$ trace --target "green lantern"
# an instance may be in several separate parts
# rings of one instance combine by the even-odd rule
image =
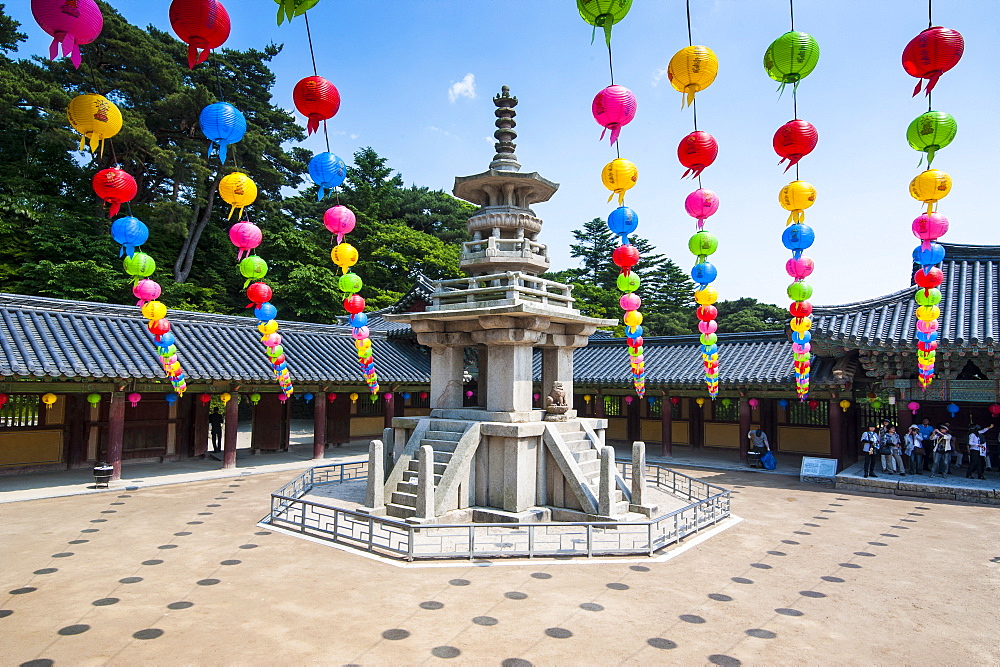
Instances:
[[[921,287],[918,287],[915,293],[914,298],[917,304],[921,306],[934,306],[940,303],[942,299],[942,295],[940,290],[936,288],[925,289]]]
[[[634,271],[629,273],[629,275],[619,274],[616,280],[616,283],[619,290],[623,292],[633,292],[637,290],[640,285],[640,279]]]
[[[611,32],[613,24],[617,23],[625,17],[631,8],[632,0],[577,0],[578,11],[583,19],[594,28],[592,35],[592,44],[598,27],[604,30],[607,45],[610,47]]]
[[[261,395],[258,393],[255,393],[251,394],[250,399],[252,404],[257,405],[261,398]]]
[[[95,407],[101,402],[101,398],[100,394],[92,393],[86,397],[87,402],[93,407]]]
[[[809,34],[802,32],[790,31],[777,38],[768,48],[765,53],[763,62],[766,72],[772,79],[781,83],[779,90],[783,90],[785,85],[790,83],[797,87],[799,81],[809,75],[817,65],[820,53],[818,42]]]
[[[871,407],[875,410],[879,410],[881,409],[883,404],[882,404],[881,400],[877,399],[875,399],[871,401]]]
[[[319,0],[274,0],[279,5],[277,15],[277,25],[281,25],[287,17],[288,22],[295,17],[303,14],[317,4]]]
[[[732,400],[728,398],[725,398],[721,401],[723,406],[727,407],[731,406],[732,402]]]
[[[936,151],[949,145],[957,135],[957,123],[953,116],[944,112],[934,111],[928,111],[912,121],[907,130],[907,140],[912,149],[927,153],[927,164],[929,168],[935,156]]]
[[[130,257],[126,256],[123,261],[123,265],[126,273],[134,277],[139,278],[147,277],[154,273],[157,265],[151,256],[143,252],[136,252]]]
[[[813,288],[807,283],[800,281],[790,284],[787,290],[787,295],[794,301],[803,301],[807,300],[812,296]]]
[[[242,275],[247,279],[244,285],[244,289],[249,285],[251,281],[263,279],[266,275],[268,271],[268,266],[265,260],[256,255],[250,255],[239,262],[239,269]]]
[[[706,231],[697,231],[689,240],[688,246],[691,253],[697,256],[707,256],[715,253],[718,247],[718,240],[714,235]]]
[[[356,294],[363,288],[363,280],[356,274],[351,272],[343,275],[339,278],[338,285],[340,291],[349,294]]]

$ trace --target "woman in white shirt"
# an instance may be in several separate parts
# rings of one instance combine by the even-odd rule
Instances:
[[[970,462],[967,471],[966,478],[972,478],[974,473],[978,474],[978,479],[984,479],[984,473],[987,449],[985,441],[981,436],[994,427],[992,423],[991,425],[983,429],[979,429],[978,425],[973,425],[970,430],[969,439]]]

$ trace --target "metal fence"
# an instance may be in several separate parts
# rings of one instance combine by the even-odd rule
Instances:
[[[650,485],[689,501],[689,505],[646,521],[634,522],[563,522],[518,524],[484,523],[415,525],[391,518],[376,516],[302,499],[313,487],[367,479],[367,461],[326,465],[312,468],[271,494],[271,512],[263,521],[271,525],[376,554],[409,561],[427,559],[484,559],[502,557],[565,557],[609,555],[652,555],[658,551],[730,516],[730,491],[654,464],[647,464],[647,480]],[[624,478],[631,480],[631,462],[618,460],[617,465]]]

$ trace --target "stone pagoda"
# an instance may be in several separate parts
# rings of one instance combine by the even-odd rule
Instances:
[[[584,316],[575,308],[570,286],[538,277],[550,266],[545,245],[537,241],[543,222],[530,207],[549,200],[559,186],[533,172],[524,174],[514,152],[516,99],[505,85],[495,99],[496,153],[486,172],[455,179],[454,195],[481,207],[467,222],[472,241],[464,242],[460,266],[470,277],[437,282],[426,311],[387,315],[388,319],[410,324],[420,344],[431,348],[430,417],[396,417],[384,437],[386,452],[373,443],[367,510],[415,522],[476,521],[509,522],[621,518],[629,511],[649,513],[650,507],[629,502],[636,493],[615,472],[613,450],[604,446],[605,419],[579,419],[572,407],[574,349],[585,346],[594,330],[617,322]],[[463,373],[467,347],[478,352],[479,381],[477,406],[464,406]],[[533,354],[541,352],[542,408],[533,408]]]

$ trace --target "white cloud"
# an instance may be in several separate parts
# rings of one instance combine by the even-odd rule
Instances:
[[[445,136],[451,136],[450,132],[441,128],[434,126],[428,126],[427,129],[433,132],[439,133]]]
[[[459,81],[452,84],[447,92],[451,103],[455,103],[458,98],[463,97],[470,99],[476,99],[475,80],[475,75],[472,73],[468,73]]]
[[[668,67],[663,68],[658,70],[654,73],[653,82],[653,86],[657,86],[659,82],[662,78],[666,77],[668,73]]]

